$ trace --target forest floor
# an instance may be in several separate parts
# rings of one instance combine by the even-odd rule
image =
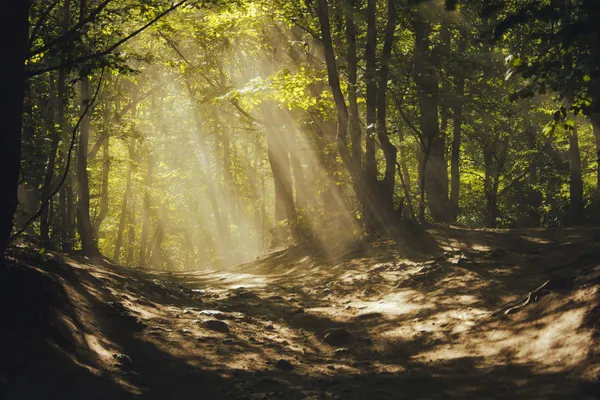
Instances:
[[[490,231],[443,228],[434,228],[407,241],[382,241],[335,258],[303,254],[292,249],[273,252],[253,262],[223,270],[174,273],[94,265],[76,257],[14,249],[9,268],[0,281],[0,399],[6,399],[448,399],[600,399],[600,229]]]

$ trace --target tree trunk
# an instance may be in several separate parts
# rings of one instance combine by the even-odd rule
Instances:
[[[137,201],[135,197],[135,191],[132,191],[133,201],[133,205],[131,208],[129,215],[130,218],[128,226],[128,237],[127,250],[128,248],[127,255],[125,265],[132,266],[135,246],[136,228],[136,205]]]
[[[386,125],[387,119],[387,96],[389,73],[389,68],[396,24],[396,10],[394,0],[388,0],[388,19],[385,34],[384,44],[381,57],[381,68],[379,76],[379,83],[377,91],[377,135],[383,152],[385,157],[385,174],[383,180],[379,186],[381,189],[378,194],[380,198],[383,216],[388,223],[392,222],[391,220],[394,214],[394,202],[395,176],[397,157],[397,149],[390,141]]]
[[[83,255],[92,258],[99,258],[100,254],[97,248],[93,235],[93,229],[90,218],[90,202],[89,179],[87,169],[88,163],[87,159],[89,143],[90,123],[89,112],[82,117],[80,128],[80,137],[77,162],[78,200],[76,211],[77,215],[77,225],[83,251]],[[88,102],[91,101],[89,90],[89,78],[86,76],[81,78],[80,89],[82,101],[82,112],[84,112],[88,106]]]
[[[103,147],[102,162],[102,177],[100,197],[100,210],[95,220],[94,230],[96,239],[99,235],[101,226],[103,222],[108,214],[109,204],[108,189],[110,166],[110,139],[108,137],[103,140],[102,149]]]
[[[446,222],[449,218],[447,207],[448,199],[448,184],[447,167],[445,159],[445,151],[444,138],[440,137],[438,107],[438,82],[432,61],[429,54],[429,47],[430,43],[429,36],[431,27],[418,12],[414,20],[415,38],[416,42],[415,49],[415,81],[417,88],[418,103],[420,111],[420,124],[424,139],[424,146],[423,151],[428,155],[423,157],[424,175],[421,180],[427,196],[427,203],[430,209],[432,218],[437,221]]]
[[[13,218],[18,202],[17,197],[20,166],[23,104],[25,85],[25,62],[28,50],[29,16],[30,1],[17,0],[3,0],[0,4],[0,47],[3,52],[3,59],[0,63],[0,171],[0,210],[0,267],[4,265],[4,254],[13,226]]]
[[[455,100],[453,122],[453,135],[451,149],[451,184],[450,193],[451,221],[456,222],[459,212],[460,184],[460,151],[463,119],[462,112],[464,94],[465,80],[464,76],[460,72],[456,78],[455,91],[457,99]],[[465,40],[461,38],[458,44],[459,54],[464,54],[466,48],[466,44]]]
[[[273,176],[275,191],[275,220],[277,225],[286,220],[290,226],[293,237],[296,238],[296,232],[297,214],[294,202],[292,184],[289,155],[288,149],[284,144],[280,133],[271,132],[270,128],[267,128],[267,144],[268,158]],[[278,243],[282,238],[282,233],[276,232]],[[279,226],[275,230],[280,232]]]
[[[365,72],[366,86],[366,148],[365,159],[366,163],[365,167],[367,180],[374,187],[377,179],[377,169],[375,153],[375,142],[377,115],[377,91],[376,56],[377,41],[376,18],[376,6],[377,0],[368,0],[367,7],[367,40],[365,54],[366,68]]]
[[[600,200],[600,113],[593,113],[591,116],[591,120],[593,127],[593,133],[595,138],[596,148],[597,173],[596,190],[596,195]]]
[[[494,149],[490,148],[491,145],[485,145],[483,150],[485,175],[484,182],[484,194],[486,202],[485,204],[484,219],[484,225],[488,228],[496,228],[497,214],[497,194],[494,186]]]
[[[150,223],[150,211],[151,205],[150,192],[152,184],[154,164],[154,161],[151,155],[148,154],[147,171],[144,183],[143,213],[143,220],[140,241],[139,264],[142,268],[146,267],[146,257]]]
[[[350,133],[352,156],[354,163],[360,167],[362,164],[362,130],[360,124],[360,117],[357,99],[357,94],[358,90],[357,79],[358,62],[357,57],[356,30],[354,15],[354,0],[347,3],[343,2],[346,26],[347,50],[348,76],[348,85],[349,121]]]
[[[54,126],[50,129],[51,135],[51,142],[41,196],[42,202],[49,197],[51,193],[57,154],[60,137],[60,131],[62,131],[64,126],[64,102],[65,82],[66,76],[64,68],[61,68],[58,73],[56,97],[53,97],[53,109],[55,116],[56,125],[60,127],[57,130]],[[43,243],[49,241],[49,229],[51,221],[49,217],[49,209],[50,201],[47,206],[43,207],[40,219],[40,237]],[[52,89],[53,85],[51,83],[50,88]],[[50,77],[51,82],[53,78]]]
[[[578,133],[577,128],[575,125],[571,130],[569,136],[569,149],[570,171],[570,219],[571,224],[578,225],[584,222],[583,184],[582,175],[582,169],[581,158],[578,140]]]
[[[113,262],[119,265],[121,248],[122,246],[122,242],[128,210],[128,199],[131,192],[132,180],[132,176],[134,165],[136,141],[136,138],[131,138],[129,146],[129,158],[130,156],[126,179],[126,186],[123,198],[118,229],[114,253],[113,254]]]

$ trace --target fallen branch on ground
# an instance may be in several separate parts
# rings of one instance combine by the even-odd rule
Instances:
[[[492,316],[494,316],[502,312],[505,315],[507,315],[518,311],[526,306],[531,303],[532,299],[537,299],[538,296],[536,296],[550,284],[550,280],[548,280],[533,291],[529,292],[527,296],[521,300],[512,303],[493,313]]]

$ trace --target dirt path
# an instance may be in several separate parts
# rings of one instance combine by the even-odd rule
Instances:
[[[56,307],[28,325],[49,322],[53,328],[43,334],[53,345],[43,345],[35,334],[12,340],[11,363],[0,363],[0,386],[7,399],[52,398],[245,399],[600,399],[598,380],[600,368],[597,327],[599,298],[600,230],[502,232],[440,229],[430,232],[437,246],[434,257],[408,253],[402,244],[387,242],[331,261],[281,250],[254,262],[223,271],[168,273],[91,266],[72,260],[58,260],[40,268],[31,264],[26,274],[43,276],[40,285]],[[533,297],[531,304],[508,315],[495,311],[523,298],[547,279],[552,283]],[[19,313],[5,317],[15,325],[24,324]],[[27,307],[37,307],[30,294],[21,296]],[[36,349],[24,358],[14,348]]]

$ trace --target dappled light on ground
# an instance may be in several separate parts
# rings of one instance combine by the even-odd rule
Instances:
[[[403,248],[392,242],[380,243],[350,257],[333,259],[305,255],[293,250],[277,251],[255,261],[224,270],[175,273],[92,266],[73,260],[55,272],[75,311],[59,313],[57,344],[76,343],[65,352],[76,369],[85,369],[99,381],[112,380],[117,399],[128,393],[143,393],[144,398],[168,398],[174,386],[181,389],[174,398],[184,398],[200,391],[208,398],[255,399],[290,399],[505,398],[560,399],[565,397],[591,399],[599,368],[592,355],[597,353],[596,330],[588,322],[598,301],[598,287],[591,269],[600,263],[600,255],[592,239],[599,233],[590,230],[589,237],[551,233],[478,232],[437,229],[429,233],[459,243],[458,249],[428,256],[405,255]],[[575,284],[558,284],[522,310],[507,315],[497,312],[537,287],[542,276],[560,282],[566,264],[569,274],[587,271]],[[539,254],[551,254],[553,262],[545,266],[530,263]],[[579,260],[577,267],[568,267],[575,260]]]

